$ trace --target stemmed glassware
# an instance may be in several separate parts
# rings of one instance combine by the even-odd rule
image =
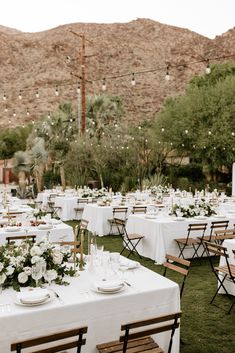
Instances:
[[[37,262],[33,267],[32,265],[32,278],[34,279],[36,283],[36,287],[38,287],[39,278],[40,279],[41,279],[43,275],[42,272],[42,264],[41,262]]]

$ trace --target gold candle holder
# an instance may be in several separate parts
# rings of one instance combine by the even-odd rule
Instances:
[[[83,254],[84,248],[84,230],[81,231],[80,244],[80,259],[79,270],[82,271],[84,270],[84,252]]]

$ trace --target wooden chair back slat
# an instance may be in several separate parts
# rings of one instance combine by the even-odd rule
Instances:
[[[53,334],[36,338],[31,339],[20,342],[18,342],[11,344],[11,352],[18,351],[16,352],[21,352],[21,350],[26,348],[39,346],[42,345],[53,342],[77,336],[79,337],[79,339],[75,341],[63,343],[62,342],[53,347],[48,348],[44,347],[39,348],[39,350],[33,352],[36,353],[47,353],[60,352],[65,349],[68,349],[76,347],[80,347],[86,343],[86,339],[83,338],[83,334],[87,333],[87,327],[83,327],[81,328],[75,329],[63,332]]]

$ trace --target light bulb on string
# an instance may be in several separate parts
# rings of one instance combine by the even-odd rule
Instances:
[[[26,111],[27,116],[31,115],[30,114],[28,107]]]
[[[17,116],[16,115],[15,109],[13,112],[13,117]]]
[[[37,89],[35,94],[36,98],[39,98],[39,90]]]
[[[6,105],[4,111],[7,112],[8,112],[8,107]]]
[[[209,64],[209,59],[207,59],[206,62],[207,62],[206,66],[205,71],[206,74],[210,74],[211,73],[210,62]]]
[[[106,80],[104,77],[102,84],[102,90],[105,91],[106,89]]]
[[[77,86],[77,93],[80,94],[80,83],[78,83]]]
[[[20,89],[18,97],[20,101],[22,98],[22,91]]]
[[[5,91],[3,95],[3,100],[6,101],[7,99],[7,95],[6,97]]]
[[[56,86],[55,93],[56,96],[59,96],[59,93],[58,86]]]
[[[33,120],[31,121],[34,126],[35,122],[35,121]]]
[[[49,110],[48,115],[48,119],[51,119],[51,115]]]
[[[165,77],[165,80],[168,81],[170,80],[169,67],[169,65],[167,65]]]
[[[136,84],[135,78],[135,74],[133,73],[132,72],[132,77],[131,82],[132,86],[135,86]]]

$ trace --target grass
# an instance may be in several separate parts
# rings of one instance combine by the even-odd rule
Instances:
[[[230,315],[226,314],[226,310],[230,307],[231,301],[224,295],[218,295],[215,300],[215,305],[209,303],[216,290],[217,284],[216,278],[211,269],[208,259],[204,258],[200,263],[196,260],[193,261],[185,286],[181,305],[181,309],[183,313],[181,324],[181,336],[183,343],[180,350],[181,353],[235,353],[235,304]],[[104,246],[105,250],[112,251],[116,251],[120,252],[122,249],[122,240],[117,236],[97,237],[97,243]],[[159,265],[155,265],[153,261],[147,258],[140,260],[135,256],[131,258],[139,261],[144,266],[157,273],[163,274],[163,267]],[[182,277],[168,270],[167,277],[179,283]],[[72,226],[76,222],[66,222]],[[214,262],[218,262],[217,258]]]

